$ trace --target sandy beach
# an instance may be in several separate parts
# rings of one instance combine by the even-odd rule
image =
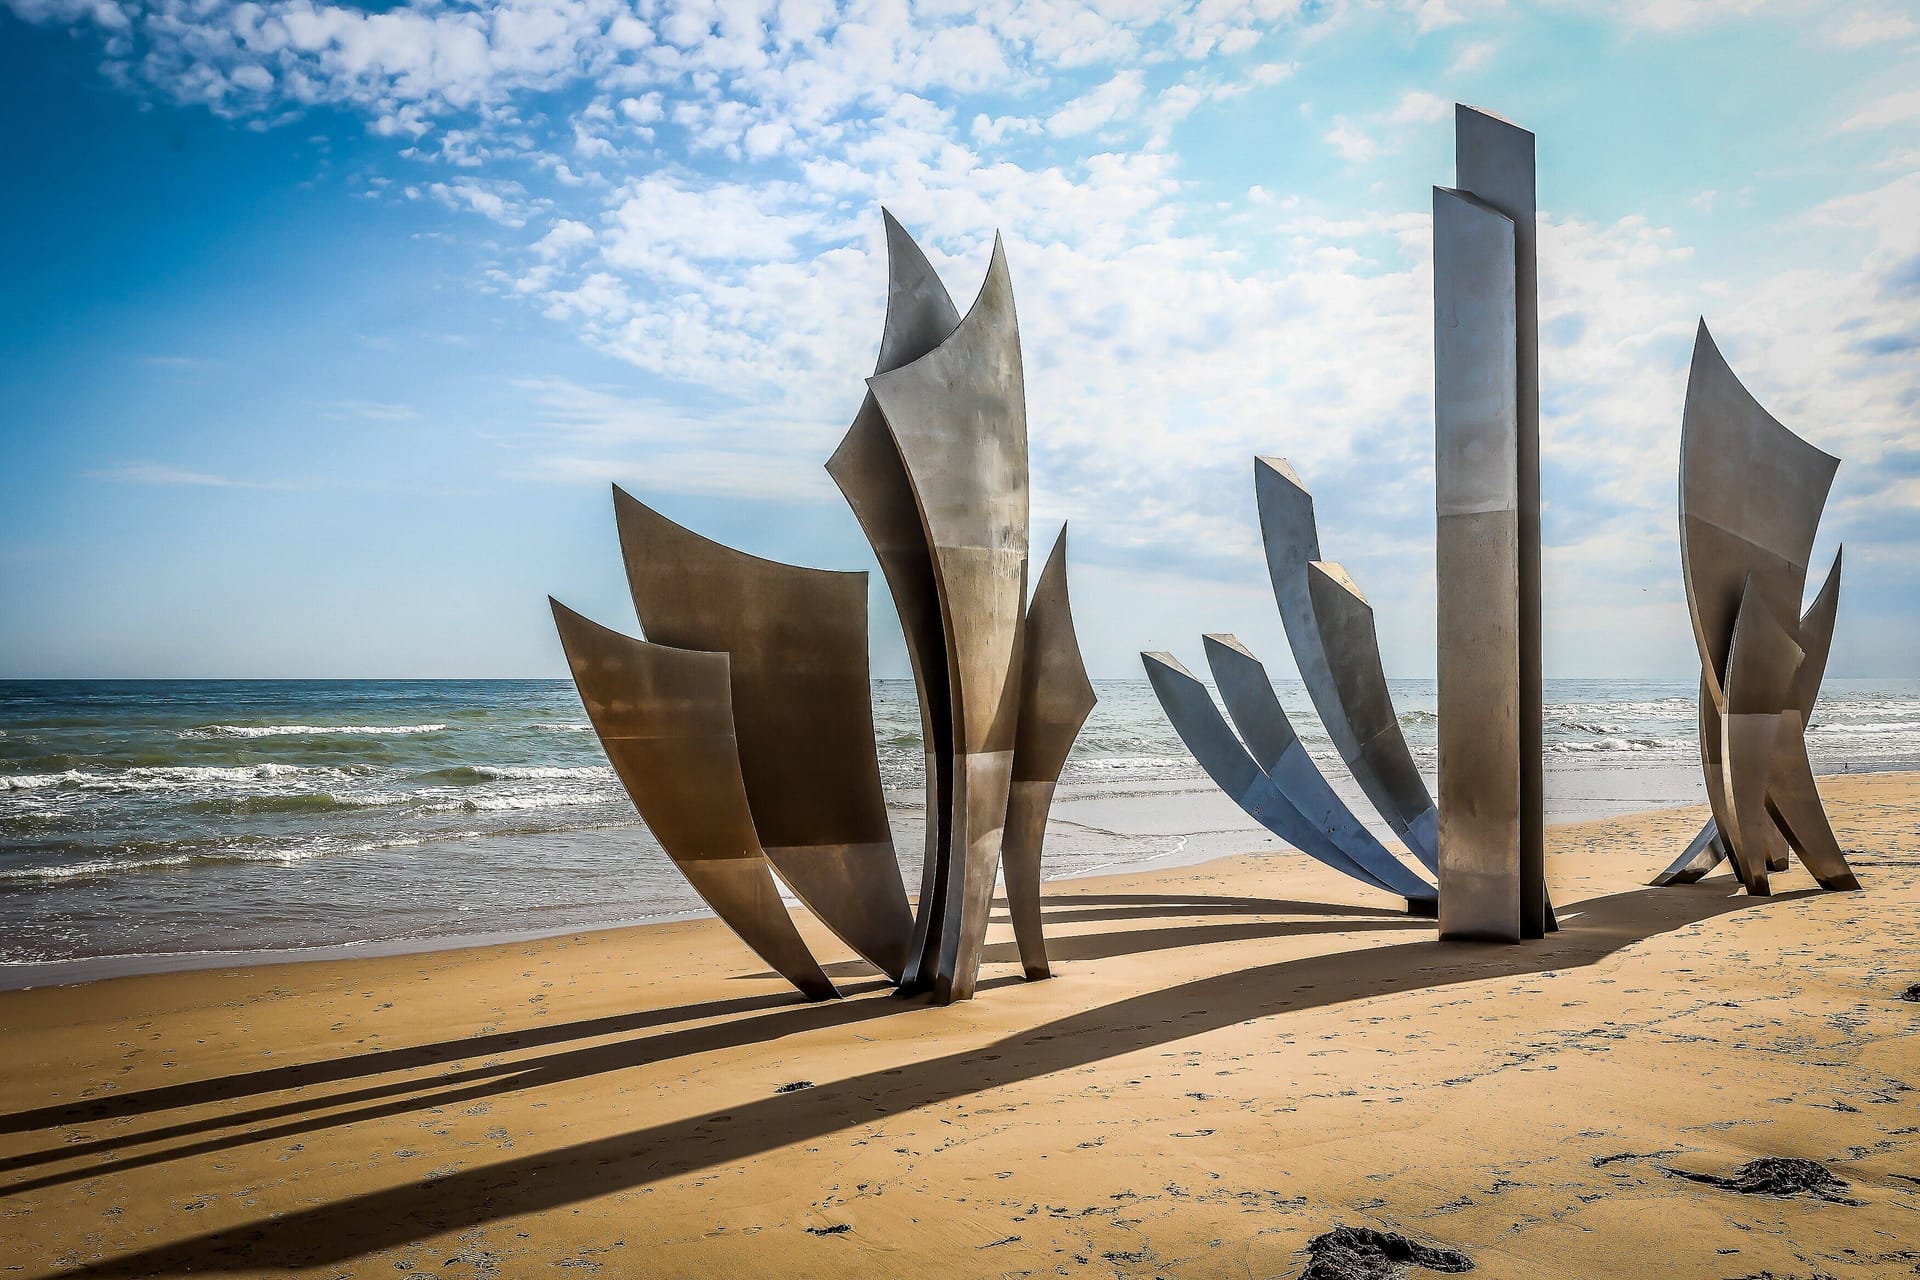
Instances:
[[[1549,874],[1565,928],[1543,944],[1442,947],[1422,922],[1296,855],[1264,854],[1048,885],[1053,981],[1022,983],[1005,922],[997,924],[977,1001],[942,1010],[895,998],[809,920],[802,926],[852,995],[839,1003],[804,1005],[713,921],[693,921],[435,953],[142,976],[0,994],[0,1275],[483,1276],[1297,1276],[1308,1240],[1341,1224],[1386,1229],[1464,1253],[1485,1276],[1887,1277],[1920,1273],[1920,1008],[1898,997],[1920,978],[1920,774],[1823,778],[1828,804],[1866,892],[1823,895],[1796,866],[1768,900],[1746,898],[1725,874],[1682,889],[1643,887],[1702,817],[1679,809],[1551,828]],[[1827,1198],[1750,1196],[1695,1180],[1767,1155],[1815,1159],[1848,1185]]]

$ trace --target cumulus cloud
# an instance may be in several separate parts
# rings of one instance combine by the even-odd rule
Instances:
[[[515,455],[516,474],[557,482],[641,473],[651,488],[834,501],[818,467],[857,406],[882,317],[886,265],[876,206],[884,202],[919,236],[963,308],[977,287],[996,228],[1004,231],[1018,296],[1033,424],[1036,518],[1077,518],[1076,555],[1097,566],[1176,561],[1191,580],[1259,582],[1258,530],[1244,501],[1251,453],[1288,453],[1319,494],[1324,537],[1378,601],[1401,669],[1421,667],[1431,560],[1431,278],[1424,188],[1361,187],[1340,209],[1305,199],[1265,171],[1242,175],[1223,196],[1182,169],[1177,132],[1245,100],[1296,119],[1295,73],[1340,23],[1374,22],[1452,52],[1451,75],[1478,72],[1496,52],[1471,26],[1477,0],[1356,6],[1284,0],[1092,0],[1079,4],[657,0],[495,0],[460,6],[417,0],[378,13],[308,0],[0,0],[26,19],[95,28],[110,73],[127,86],[258,122],[321,106],[354,112],[417,172],[370,192],[455,209],[497,249],[489,286],[540,311],[685,400],[552,381],[521,386],[534,418]],[[1688,344],[1700,311],[1769,407],[1865,474],[1910,436],[1920,393],[1920,194],[1911,157],[1866,187],[1792,213],[1786,230],[1845,242],[1844,265],[1752,279],[1702,278],[1691,244],[1657,220],[1543,212],[1541,309],[1550,565],[1580,588],[1579,617],[1640,616],[1648,582],[1673,590],[1672,477]],[[1443,128],[1452,104],[1429,83],[1350,100],[1315,129],[1332,154],[1358,170]],[[1621,11],[1627,24],[1662,31],[1740,18],[1761,0],[1641,1]],[[1920,119],[1920,98],[1900,88],[1836,113],[1853,141]],[[140,483],[224,484],[222,477],[137,463],[101,476]],[[1835,509],[1880,513],[1905,490],[1863,480]],[[1834,37],[1843,44],[1898,37],[1897,22],[1864,14]]]

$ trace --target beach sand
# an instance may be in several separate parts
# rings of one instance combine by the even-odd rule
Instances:
[[[1298,856],[1270,854],[1047,885],[1053,981],[1025,984],[1001,922],[974,1003],[941,1009],[895,998],[809,920],[802,923],[851,998],[809,1006],[763,971],[717,921],[695,921],[437,953],[155,975],[0,994],[0,1276],[183,1274],[363,1276],[1299,1276],[1308,1239],[1341,1224],[1378,1227],[1467,1253],[1484,1277],[1886,1277],[1920,1274],[1920,1005],[1898,998],[1920,975],[1920,774],[1824,778],[1822,788],[1866,892],[1824,895],[1799,869],[1775,877],[1776,897],[1750,900],[1724,875],[1681,889],[1643,887],[1702,820],[1696,808],[1551,828],[1549,873],[1565,929],[1538,945],[1446,945],[1376,896]],[[1849,1202],[1742,1195],[1668,1171],[1723,1173],[1759,1156],[1810,1157],[1847,1182]]]

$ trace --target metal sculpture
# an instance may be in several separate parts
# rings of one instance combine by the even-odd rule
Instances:
[[[1233,635],[1203,636],[1209,667],[1232,722],[1255,761],[1294,808],[1352,862],[1384,886],[1406,898],[1410,913],[1432,917],[1438,909],[1435,889],[1396,858],[1355,817],[1330,786],[1300,740],[1276,694],[1263,664]]]
[[[1809,724],[1817,703],[1836,620],[1843,554],[1838,551],[1822,587],[1800,620],[1800,640],[1804,655],[1795,683],[1795,703],[1799,707],[1803,725]],[[1693,883],[1703,878],[1730,855],[1715,818],[1709,817],[1678,858],[1650,883],[1656,886]],[[1719,720],[1704,680],[1699,693],[1702,717],[1702,748],[1712,747],[1710,760],[1720,761]],[[1776,826],[1769,840],[1768,870],[1775,871],[1787,869],[1784,863],[1773,851],[1787,842]],[[1706,769],[1709,788],[1717,787],[1719,768],[1711,766]]]
[[[1024,389],[1016,320],[1003,246],[997,236],[985,283],[959,327],[925,357],[868,379],[869,389],[900,457],[926,535],[935,593],[940,605],[951,707],[952,773],[945,860],[936,889],[937,915],[923,908],[924,932],[916,924],[917,968],[909,968],[909,981],[932,988],[939,1003],[970,998],[986,929],[1008,810],[1019,685],[1020,635],[1026,583],[1028,516]]]
[[[800,567],[756,557],[704,538],[650,509],[615,486],[613,504],[629,583],[644,634],[657,645],[728,653],[740,766],[755,829],[768,858],[801,900],[850,947],[897,982],[903,976],[912,922],[886,811],[875,750],[868,661],[867,574]]]
[[[1805,729],[1824,669],[1837,604],[1839,561],[1807,614],[1800,614],[1812,544],[1839,460],[1794,435],[1755,400],[1729,368],[1702,320],[1698,330],[1682,420],[1680,522],[1683,577],[1702,670],[1702,760],[1717,836],[1750,894],[1766,894],[1783,845],[1796,853],[1823,888],[1859,888],[1820,803],[1806,749]],[[1713,845],[1695,840],[1673,880],[1710,858]]]
[[[1432,871],[1438,867],[1438,813],[1404,741],[1382,671],[1371,610],[1342,570],[1321,562],[1312,498],[1290,465],[1280,457],[1255,458],[1256,497],[1270,578],[1288,640],[1307,691],[1337,751],[1374,807],[1422,864]],[[1323,599],[1334,607],[1334,616],[1322,622],[1315,601]],[[1310,566],[1321,564],[1323,583],[1316,593]]]
[[[1205,686],[1169,653],[1142,652],[1142,659],[1150,682],[1173,727],[1201,767],[1246,812],[1274,834],[1317,861],[1371,887],[1408,897],[1408,910],[1415,914],[1430,914],[1421,904],[1431,899],[1431,889],[1395,862],[1396,871],[1376,870],[1349,856],[1246,750],[1222,716]]]
[[[1026,978],[1037,981],[1050,976],[1042,927],[1040,886],[1042,845],[1053,796],[1071,747],[1097,700],[1083,663],[1071,615],[1066,572],[1066,529],[1064,525],[1038,579],[1023,627],[1019,721],[1016,729],[1008,812],[1002,849],[1003,873],[1009,912]]]
[[[828,464],[873,547],[900,615],[920,703],[927,758],[926,855],[917,910],[908,909],[880,787],[868,679],[865,575],[783,565],[729,549],[687,530],[616,489],[616,513],[630,585],[646,642],[604,630],[555,604],[555,616],[589,716],[644,819],[710,904],[761,955],[808,996],[835,994],[788,918],[771,875],[775,871],[833,932],[906,990],[930,989],[939,1003],[972,997],[1000,864],[1027,977],[1048,976],[1040,910],[1041,846],[1058,777],[1095,698],[1081,662],[1067,595],[1064,529],[1029,607],[1026,421],[1018,331],[1004,250],[997,236],[985,283],[963,319],[922,252],[888,214],[889,301],[875,374],[847,435]]]
[[[811,999],[839,994],[806,947],[786,910],[758,839],[741,770],[727,653],[683,650],[637,640],[597,624],[550,600],[561,642],[587,714],[617,776],[664,850],[706,903],[757,955]]]
[[[1549,926],[1544,870],[1538,446],[1539,427],[1535,228],[1534,136],[1488,113],[1456,105],[1456,188],[1433,191],[1438,649],[1440,931],[1443,938],[1513,941],[1543,936]]]

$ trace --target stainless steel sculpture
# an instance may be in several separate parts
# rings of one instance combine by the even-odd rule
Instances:
[[[1404,741],[1382,671],[1370,607],[1340,567],[1321,562],[1312,497],[1284,458],[1255,458],[1256,496],[1268,569],[1285,630],[1304,684],[1330,738],[1363,792],[1412,853],[1430,871],[1438,867],[1438,813]],[[1316,606],[1320,600],[1328,603],[1332,616],[1321,620]],[[1320,565],[1318,589],[1311,568]]]
[[[1035,587],[1024,625],[1019,712],[1002,859],[1009,913],[1027,980],[1050,977],[1042,927],[1040,886],[1042,845],[1054,793],[1072,745],[1097,700],[1084,666],[1071,615],[1066,572],[1066,529],[1064,525]]]
[[[1821,589],[1800,619],[1800,641],[1805,655],[1796,678],[1794,698],[1804,726],[1809,724],[1817,703],[1836,620],[1843,556],[1838,551]],[[1730,854],[1715,818],[1710,817],[1677,859],[1650,883],[1656,886],[1692,883],[1702,879]],[[1711,746],[1711,754],[1703,754],[1709,788],[1717,791],[1721,756],[1719,718],[1704,680],[1700,690],[1703,752]],[[1768,870],[1786,870],[1786,866],[1773,850],[1786,847],[1786,840],[1777,828],[1769,838]]]
[[[927,539],[935,590],[944,627],[953,756],[946,864],[937,886],[938,918],[921,911],[930,928],[916,935],[918,966],[908,977],[932,988],[939,1002],[971,998],[998,869],[1009,800],[1019,690],[1020,636],[1026,584],[1028,517],[1024,388],[1015,313],[1003,247],[997,238],[984,285],[967,315],[941,344],[914,362],[871,377],[867,384],[902,461]]]
[[[1456,106],[1456,188],[1433,191],[1439,736],[1439,859],[1441,937],[1509,941],[1543,936],[1548,926],[1544,870],[1540,631],[1537,348],[1534,135],[1483,111]]]
[[[1430,901],[1432,890],[1389,856],[1392,869],[1371,867],[1349,855],[1281,787],[1246,750],[1222,716],[1205,686],[1169,653],[1143,651],[1142,658],[1150,683],[1174,728],[1202,768],[1245,811],[1281,839],[1320,862],[1367,885],[1409,898],[1408,911],[1428,915],[1423,904]]]
[[[1055,785],[1095,697],[1080,660],[1067,593],[1064,529],[1028,607],[1027,449],[1022,364],[1010,280],[999,238],[975,305],[962,319],[924,254],[888,214],[889,301],[876,372],[846,437],[828,464],[874,549],[899,612],[918,691],[927,759],[927,838],[919,907],[909,911],[880,787],[868,679],[865,574],[802,568],[746,555],[700,537],[615,489],[615,507],[629,580],[647,642],[608,632],[555,605],[556,618],[590,716],[642,816],[717,912],[763,957],[810,996],[834,994],[782,908],[769,865],[838,937],[907,990],[931,989],[940,1003],[972,996],[1002,858],[1016,935],[1029,978],[1048,976],[1040,913],[1041,850]]]
[[[729,654],[733,710],[742,776],[757,836],[779,875],[831,930],[896,983],[903,975],[912,923],[883,798],[875,746],[868,665],[867,574],[806,568],[751,556],[700,536],[655,512],[615,486],[614,505],[627,575],[643,631],[654,644]]]
[[[757,835],[740,766],[727,654],[678,649],[637,640],[603,627],[552,601],[556,626],[585,709],[618,777],[664,850],[720,919],[770,966],[811,999],[838,995],[788,916]]]
[[[1784,842],[1826,889],[1858,888],[1828,823],[1814,783],[1804,736],[1830,644],[1839,583],[1839,559],[1819,597],[1803,616],[1800,612],[1812,542],[1839,461],[1802,440],[1764,410],[1732,373],[1703,322],[1699,325],[1682,419],[1680,522],[1683,576],[1702,669],[1702,761],[1717,835],[1750,894],[1764,894]],[[1713,847],[1695,840],[1673,880],[1709,858]]]
[[[1435,889],[1396,858],[1357,819],[1334,792],[1299,739],[1276,694],[1263,664],[1233,635],[1203,636],[1210,670],[1233,723],[1252,757],[1288,802],[1340,852],[1379,883],[1407,899],[1409,912],[1430,917],[1437,912]]]

